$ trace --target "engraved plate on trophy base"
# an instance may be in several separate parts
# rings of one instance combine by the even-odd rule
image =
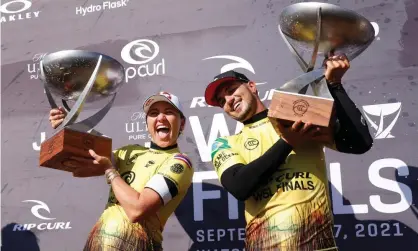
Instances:
[[[79,162],[71,157],[78,157],[87,158],[93,160],[93,159],[87,150],[92,149],[99,155],[107,157],[111,160],[112,148],[112,139],[107,137],[94,135],[89,133],[72,130],[64,127],[62,130],[41,144],[39,165],[45,167],[56,169],[64,171],[73,172],[76,167],[81,167]],[[96,176],[93,173],[92,176]]]
[[[333,100],[316,96],[304,95],[275,90],[269,108],[268,116],[284,120],[295,121],[301,120],[303,123],[310,122],[314,125],[324,127],[329,127],[332,115],[334,103]]]

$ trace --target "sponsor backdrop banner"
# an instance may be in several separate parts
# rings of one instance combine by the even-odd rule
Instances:
[[[104,209],[109,189],[103,177],[74,179],[71,174],[38,166],[40,143],[54,134],[48,122],[49,105],[38,77],[40,59],[49,53],[69,49],[80,49],[100,52],[116,58],[126,69],[125,84],[118,93],[114,106],[96,129],[113,138],[113,149],[128,144],[149,144],[141,104],[148,95],[161,91],[173,92],[180,97],[187,119],[186,130],[179,143],[182,150],[190,156],[196,170],[191,187],[184,201],[167,223],[164,233],[164,246],[166,250],[243,250],[245,227],[243,205],[222,189],[210,161],[210,146],[218,136],[234,134],[240,130],[242,125],[225,116],[220,109],[206,105],[203,98],[205,85],[218,73],[231,69],[236,69],[258,83],[259,93],[266,105],[271,101],[272,89],[301,74],[301,70],[287,48],[277,30],[278,17],[283,7],[299,1],[235,0],[196,0],[192,1],[132,0],[63,0],[6,0],[1,2],[1,71],[1,147],[2,243],[14,250],[81,250],[91,228]],[[418,219],[417,201],[418,195],[418,119],[418,49],[418,0],[343,0],[326,1],[358,12],[373,22],[377,36],[371,46],[360,56],[352,61],[352,66],[344,79],[343,85],[364,115],[374,138],[374,146],[368,153],[359,156],[342,154],[326,149],[327,164],[335,222],[335,233],[340,250],[415,250],[417,245]],[[91,115],[103,106],[99,103],[86,106],[81,118]]]

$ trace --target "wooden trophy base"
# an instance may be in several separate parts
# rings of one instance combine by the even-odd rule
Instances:
[[[88,150],[93,149],[98,155],[107,157],[111,160],[112,148],[112,139],[103,136],[99,136],[84,132],[75,131],[70,129],[65,128],[41,144],[39,166],[56,169],[64,171],[73,172],[78,167],[84,167],[76,160],[72,159],[72,157],[79,157],[93,160]],[[91,176],[95,176],[93,173]]]
[[[317,141],[328,142],[332,139],[333,127],[334,118],[332,119],[335,113],[334,104],[334,100],[320,97],[280,91],[274,90],[271,102],[269,108],[268,116],[272,118],[276,118],[278,121],[286,126],[291,126],[296,121],[300,120],[305,123],[309,122],[320,128],[320,136],[317,137]]]

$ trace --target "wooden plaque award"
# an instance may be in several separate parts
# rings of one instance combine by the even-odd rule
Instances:
[[[64,128],[53,136],[41,144],[39,165],[45,167],[71,172],[80,165],[79,161],[72,157],[83,157],[90,160],[92,158],[87,150],[92,149],[99,155],[108,157],[110,160],[112,149],[112,140],[113,139],[93,134]]]
[[[95,176],[95,170],[90,167],[83,167],[76,158],[84,158],[93,160],[88,150],[92,149],[99,155],[111,158],[112,150],[112,139],[93,129],[104,117],[110,109],[115,99],[117,91],[124,81],[124,68],[119,62],[108,56],[93,52],[77,50],[67,50],[53,53],[44,57],[40,64],[41,76],[40,78],[43,82],[46,95],[51,108],[58,108],[53,97],[52,92],[56,95],[61,98],[63,105],[68,112],[64,120],[56,130],[55,134],[41,144],[39,163],[40,166],[64,171],[73,172],[79,168],[86,168],[88,177],[91,170],[91,176]],[[109,97],[112,96],[108,103],[100,110],[92,116],[79,122],[74,123],[81,111],[85,102],[93,102],[97,100]],[[75,104],[70,109],[67,100],[75,100]]]

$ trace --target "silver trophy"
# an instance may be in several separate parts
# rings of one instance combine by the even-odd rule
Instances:
[[[332,126],[332,117],[334,113],[333,99],[329,91],[324,75],[324,66],[314,69],[318,55],[326,58],[329,53],[337,54],[345,54],[350,61],[359,55],[374,41],[375,33],[373,26],[367,19],[355,12],[332,4],[313,2],[304,2],[290,5],[283,10],[279,18],[279,31],[286,44],[300,66],[305,73],[290,81],[275,90],[269,111],[269,116],[275,118],[286,121],[294,121],[301,120],[325,128]],[[300,55],[310,53],[309,64]],[[305,95],[310,85],[312,89],[313,95]]]
[[[44,85],[46,95],[51,108],[58,108],[54,98],[58,97],[61,101],[68,114],[53,136],[42,143],[40,153],[40,166],[52,168],[71,172],[80,167],[77,158],[82,157],[87,158],[91,158],[87,149],[93,149],[97,154],[111,158],[112,144],[112,140],[94,129],[94,128],[105,116],[113,105],[117,92],[124,82],[124,67],[116,60],[106,55],[94,52],[78,50],[66,50],[49,54],[43,58],[40,64],[40,78]],[[76,121],[82,110],[85,103],[95,102],[102,99],[109,99],[106,105],[100,110],[90,117],[76,123]],[[69,102],[72,101],[76,103],[70,108]]]

